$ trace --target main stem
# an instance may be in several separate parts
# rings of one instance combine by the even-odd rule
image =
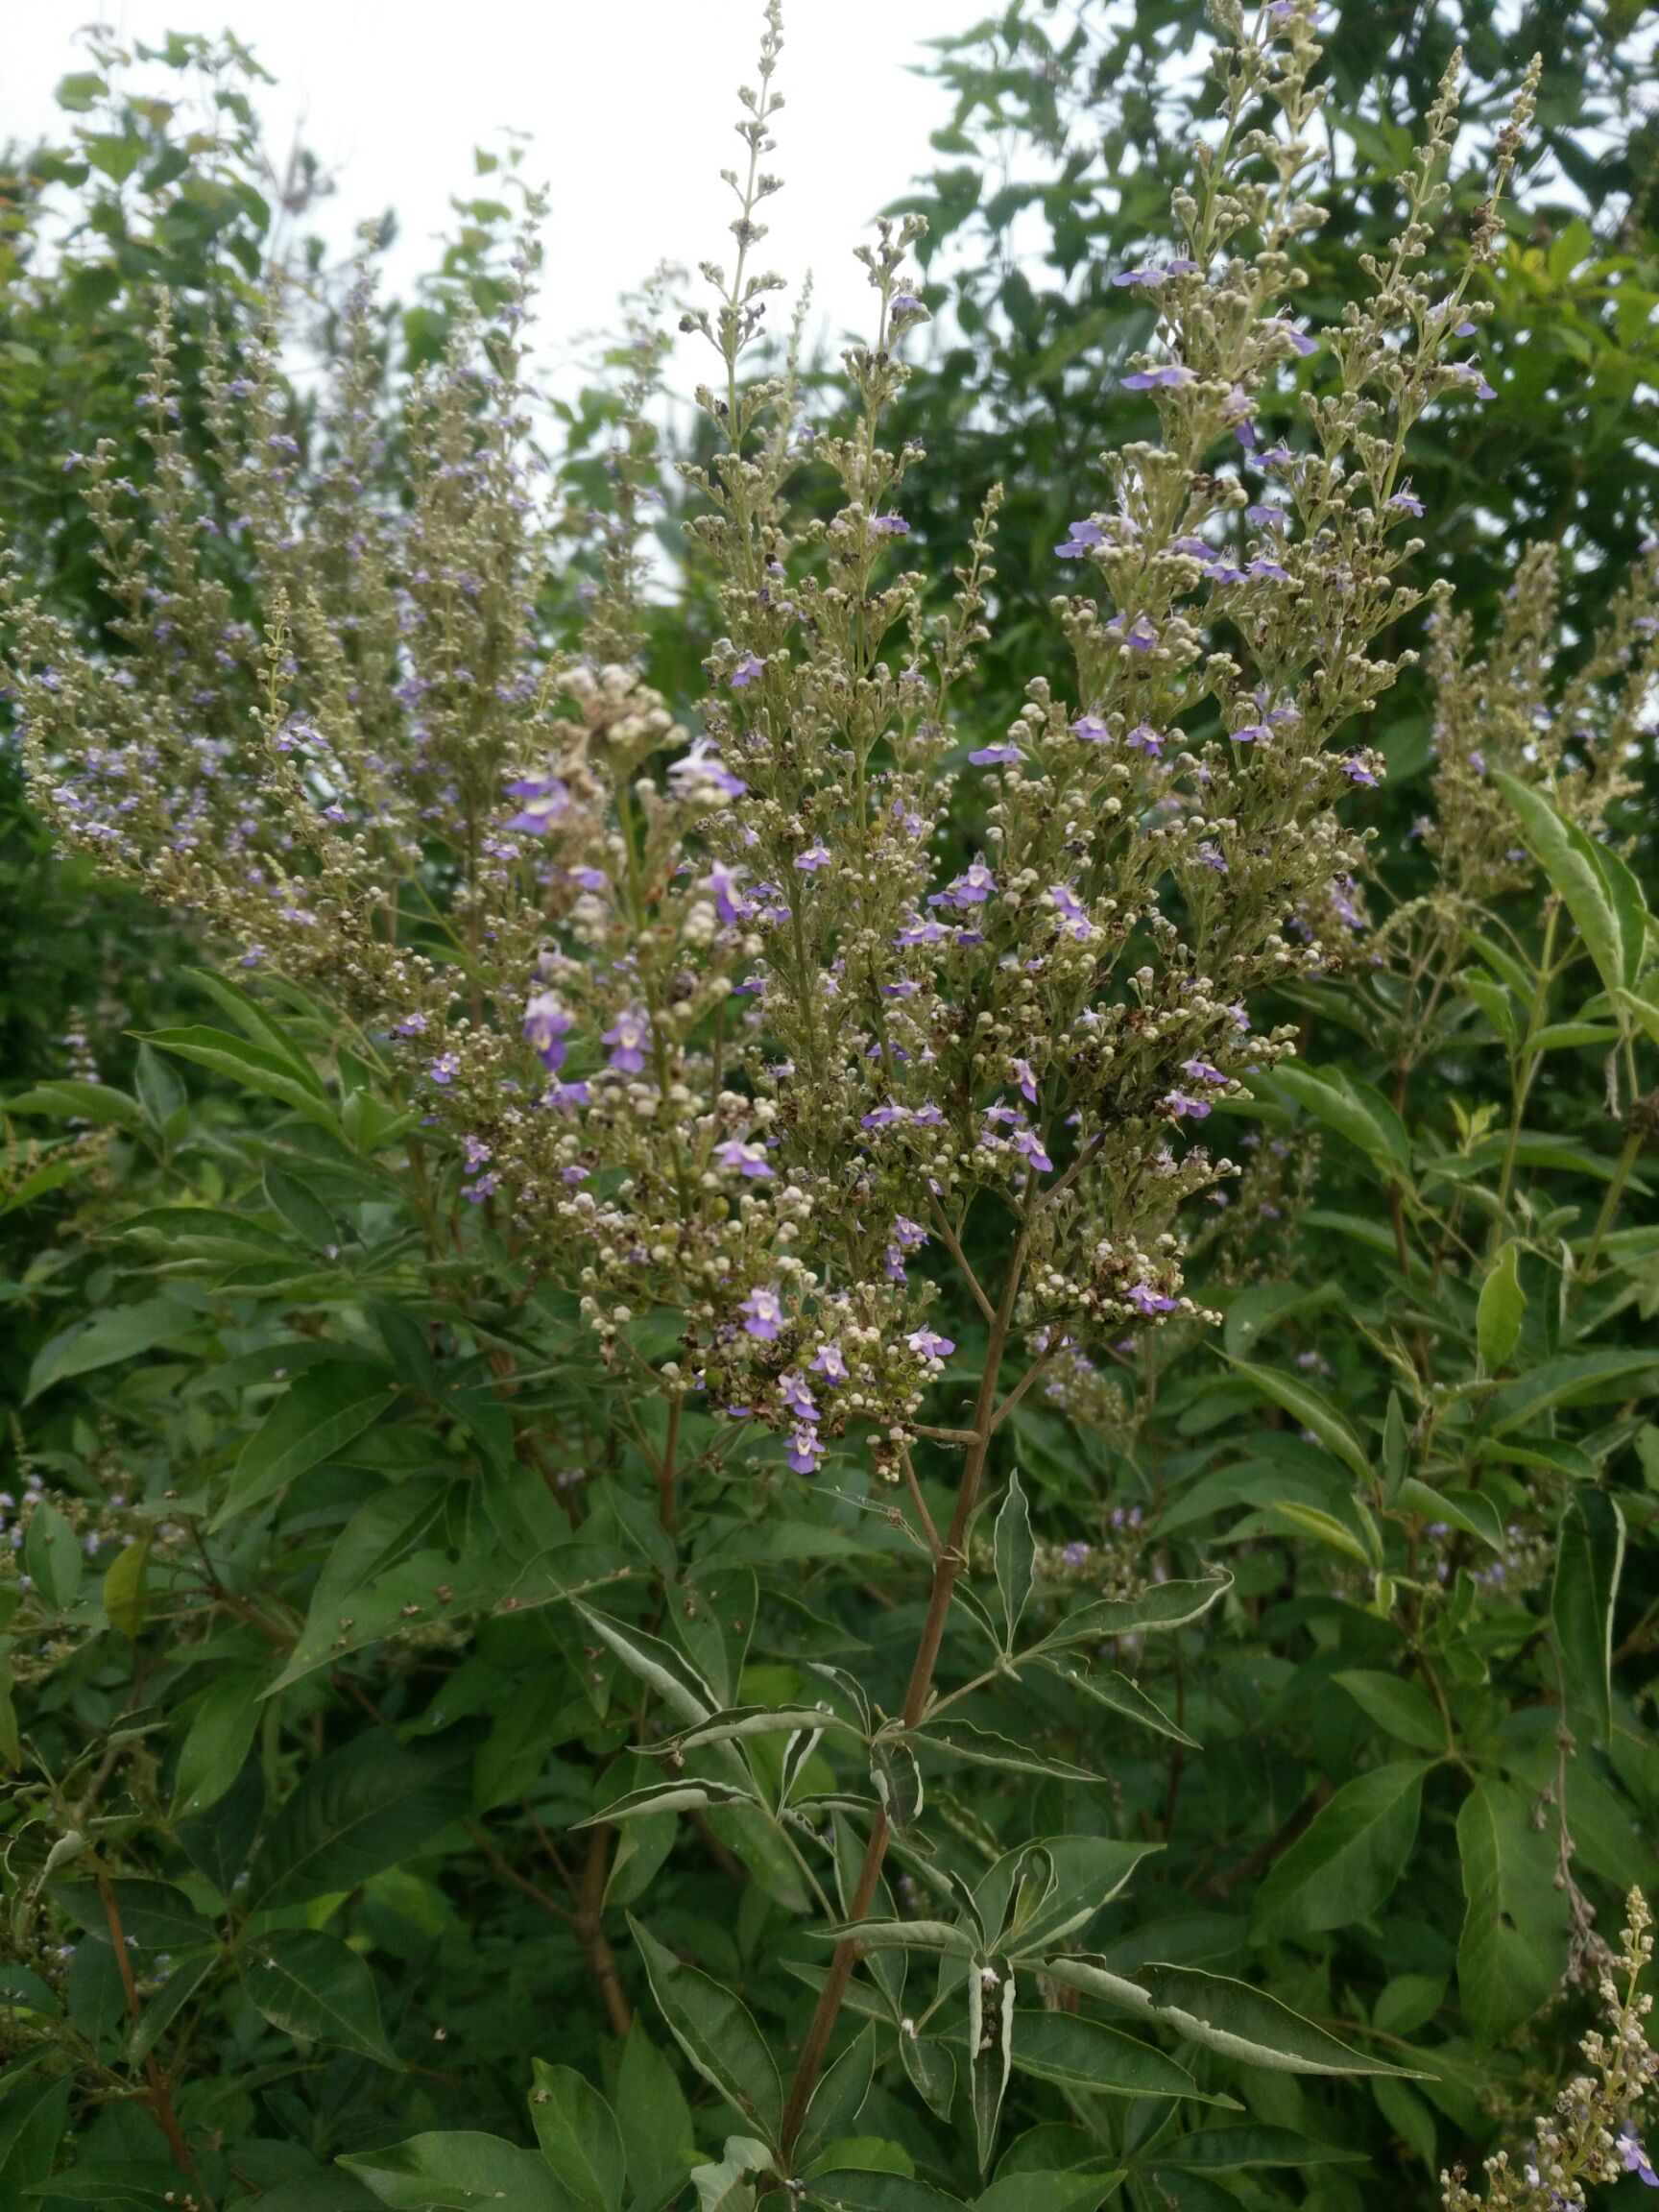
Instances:
[[[926,1715],[956,1580],[965,1561],[965,1541],[981,1485],[995,1423],[997,1387],[1022,1269],[1027,1229],[1022,1222],[1015,1242],[1002,1295],[990,1324],[990,1336],[952,1519],[935,1565],[929,1600],[901,1713],[905,1729],[915,1728]],[[793,2163],[794,2152],[859,1951],[857,1936],[852,1933],[838,1941],[796,2066],[782,2116],[779,2149],[785,2176]],[[847,1916],[850,1923],[861,1922],[871,1910],[892,1832],[884,1808],[874,1814],[869,1840]]]

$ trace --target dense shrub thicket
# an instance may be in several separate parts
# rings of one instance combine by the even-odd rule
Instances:
[[[524,354],[539,252],[489,202],[414,317],[311,265],[334,373],[320,401],[296,397],[261,211],[228,185],[243,276],[126,260],[86,309],[122,335],[94,410],[43,362],[22,366],[91,430],[64,469],[19,443],[5,625],[34,815],[101,931],[105,994],[157,1008],[102,1070],[88,1056],[11,1093],[5,1175],[20,1362],[0,1570],[0,1750],[11,1767],[0,2006],[0,2184],[20,2204],[736,2211],[793,2202],[890,2212],[1612,2203],[1656,2182],[1642,2138],[1654,1815],[1655,1149],[1659,948],[1645,897],[1659,584],[1634,425],[1652,265],[1625,25],[1519,62],[1478,22],[1473,133],[1460,125],[1461,62],[1416,18],[1375,49],[1304,0],[1220,4],[1205,89],[1172,90],[1192,10],[1085,10],[1057,47],[1033,5],[959,48],[958,155],[994,111],[1061,164],[1038,196],[1068,287],[928,240],[927,212],[1014,217],[946,173],[865,248],[873,324],[836,382],[764,340],[780,21],[741,105],[732,242],[685,323],[711,350],[696,446],[667,482],[651,419],[663,347],[642,323],[549,466]],[[138,110],[70,186],[141,176],[154,200],[196,176],[165,112]],[[1120,81],[1103,187],[1060,141],[1062,110],[1111,64]],[[84,276],[26,252],[10,273],[11,330]],[[1379,110],[1378,55],[1419,95],[1415,147]],[[1596,95],[1590,139],[1548,108],[1568,56]],[[665,494],[673,604],[645,550]]]

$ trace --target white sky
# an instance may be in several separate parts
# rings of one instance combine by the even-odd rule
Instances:
[[[538,349],[555,373],[579,335],[613,325],[613,302],[661,262],[728,258],[731,203],[717,171],[739,163],[734,87],[754,79],[761,0],[0,0],[0,143],[57,130],[54,85],[83,62],[74,33],[91,19],[108,24],[126,40],[158,40],[167,29],[217,31],[227,19],[279,83],[263,100],[274,153],[285,152],[297,125],[339,187],[314,223],[342,251],[358,222],[395,207],[401,227],[390,276],[406,293],[413,274],[434,262],[451,194],[490,189],[474,178],[471,150],[511,128],[531,135],[523,173],[552,188]],[[946,95],[911,72],[927,38],[965,29],[986,16],[988,0],[787,0],[776,168],[787,184],[764,208],[772,228],[759,258],[795,282],[813,270],[816,329],[863,325],[866,277],[850,252],[875,213],[929,162],[928,132],[947,118]],[[787,300],[769,312],[786,322]]]

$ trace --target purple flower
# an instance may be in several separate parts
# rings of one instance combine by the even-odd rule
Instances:
[[[620,1072],[637,1073],[644,1068],[644,1049],[650,1041],[649,1022],[642,1009],[636,1005],[622,1010],[613,1027],[603,1033],[602,1042],[612,1046],[610,1065]]]
[[[1142,751],[1151,758],[1162,758],[1164,737],[1148,724],[1141,723],[1127,733],[1124,742],[1131,748]]]
[[[1090,1548],[1086,1542],[1072,1541],[1064,1546],[1062,1552],[1063,1563],[1069,1567],[1077,1568],[1086,1564],[1090,1555]]]
[[[812,872],[830,864],[832,855],[821,842],[817,842],[796,858],[793,864],[798,871]]]
[[[1223,1086],[1228,1079],[1225,1074],[1211,1064],[1199,1058],[1191,1058],[1181,1063],[1182,1070],[1191,1081]]]
[[[1212,1111],[1210,1103],[1178,1091],[1173,1090],[1165,1095],[1161,1102],[1165,1111],[1174,1118],[1189,1118],[1200,1119],[1208,1117]]]
[[[711,740],[701,734],[683,757],[670,765],[667,772],[669,782],[678,798],[694,798],[701,789],[710,787],[721,796],[734,798],[746,791],[748,785],[725,767]]]
[[[723,926],[730,926],[749,918],[753,910],[750,902],[738,889],[738,879],[745,871],[729,869],[722,863],[714,862],[702,887],[713,894],[718,917]]]
[[[1474,773],[1483,777],[1486,773],[1486,765],[1483,755],[1479,749],[1471,751],[1469,757],[1469,765]]]
[[[1253,743],[1270,738],[1272,734],[1271,728],[1265,723],[1246,724],[1229,733],[1233,742],[1243,744]]]
[[[1478,362],[1470,360],[1450,365],[1446,373],[1449,381],[1464,389],[1472,390],[1478,397],[1484,400],[1496,397],[1496,392],[1486,379]]]
[[[891,1103],[878,1107],[861,1117],[860,1125],[866,1128],[879,1129],[901,1123],[909,1118],[909,1110],[902,1105]]]
[[[940,942],[948,933],[945,926],[935,920],[913,915],[896,936],[894,942],[896,946],[902,947]]]
[[[1343,772],[1355,785],[1377,788],[1379,780],[1367,767],[1360,756],[1350,756],[1341,762]]]
[[[937,895],[941,902],[948,902],[961,908],[967,908],[984,902],[996,888],[995,878],[981,854],[976,856],[967,871],[952,880],[944,893]]]
[[[779,1386],[781,1403],[796,1418],[798,1422],[818,1422],[820,1415],[810,1389],[798,1372],[792,1370],[781,1378]]]
[[[1060,917],[1063,926],[1071,936],[1079,942],[1087,940],[1092,934],[1092,927],[1087,914],[1071,888],[1064,883],[1048,886],[1047,898]]]
[[[1479,326],[1474,321],[1466,319],[1454,326],[1452,335],[1462,338],[1470,337],[1476,335]]]
[[[1035,1104],[1038,1099],[1035,1073],[1026,1058],[1012,1058],[1009,1065],[1011,1072],[1018,1084],[1022,1094],[1028,1102]]]
[[[509,795],[523,802],[519,811],[509,819],[508,829],[543,833],[567,807],[569,795],[566,783],[556,776],[540,777],[523,778],[509,783],[506,788]]]
[[[729,679],[729,687],[733,689],[747,687],[764,674],[765,662],[753,653],[748,653],[739,661]]]
[[[937,1334],[925,1326],[905,1337],[906,1346],[914,1353],[926,1359],[946,1359],[954,1352],[955,1346],[953,1341]]]
[[[544,1089],[540,1101],[542,1108],[563,1114],[572,1113],[577,1106],[588,1106],[590,1102],[590,1090],[586,1080],[572,1083],[554,1082]],[[565,1170],[567,1181],[573,1171],[579,1180],[586,1176],[587,1170]]]
[[[1218,873],[1228,873],[1228,863],[1217,848],[1212,842],[1204,841],[1197,847],[1194,857],[1198,864],[1209,868]]]
[[[1177,1300],[1154,1290],[1148,1284],[1138,1283],[1128,1287],[1123,1300],[1144,1315],[1175,1310]]]
[[[1149,370],[1135,373],[1118,379],[1123,388],[1135,391],[1186,388],[1196,381],[1196,372],[1188,365],[1180,363],[1166,363]]]
[[[1388,509],[1421,518],[1425,511],[1423,501],[1408,490],[1402,490],[1391,495],[1386,504]]]
[[[820,1346],[809,1365],[809,1370],[822,1376],[830,1385],[835,1386],[849,1379],[849,1372],[839,1344],[831,1340]]]
[[[916,1126],[931,1127],[940,1125],[944,1119],[944,1116],[940,1108],[930,1100],[914,1111],[913,1119]]]
[[[871,534],[877,536],[902,536],[910,534],[910,524],[897,514],[885,514],[875,517],[870,523]]]
[[[744,1330],[750,1336],[768,1341],[777,1339],[784,1315],[778,1286],[757,1287],[738,1307],[738,1311],[745,1315]]]
[[[549,1072],[555,1072],[565,1061],[566,1049],[564,1040],[573,1025],[574,1018],[552,992],[541,992],[531,997],[526,1005],[522,1032],[523,1038]]]
[[[1651,2163],[1643,2144],[1632,2124],[1627,2121],[1616,2140],[1616,2148],[1625,2172],[1638,2175],[1647,2187],[1659,2186],[1659,2176]]]
[[[1242,387],[1236,385],[1231,388],[1224,403],[1222,419],[1225,424],[1233,429],[1240,445],[1247,450],[1253,450],[1257,443],[1254,422],[1259,405]]]
[[[1046,1150],[1042,1140],[1035,1132],[1022,1128],[1015,1131],[1011,1140],[1014,1149],[1027,1159],[1032,1166],[1039,1172],[1051,1172],[1054,1165]]]
[[[1104,533],[1101,524],[1092,517],[1072,522],[1069,527],[1069,536],[1066,541],[1055,547],[1056,557],[1064,559],[1081,559],[1086,557],[1090,550],[1103,542]]]
[[[725,1169],[736,1172],[746,1179],[770,1178],[775,1173],[766,1157],[766,1148],[763,1143],[733,1138],[715,1146],[712,1157]]]
[[[979,748],[969,755],[970,764],[978,765],[1013,764],[1022,761],[1025,756],[1017,744],[1007,741]]]
[[[803,1425],[795,1429],[791,1437],[788,1464],[793,1472],[804,1475],[814,1473],[821,1463],[823,1453],[816,1431],[812,1428]]]
[[[896,1215],[893,1226],[893,1238],[897,1245],[905,1252],[914,1252],[927,1243],[928,1234],[919,1223],[902,1215]]]
[[[1125,631],[1121,630],[1121,617],[1107,626],[1109,632],[1117,631],[1121,636],[1123,643],[1133,652],[1142,653],[1152,651],[1158,644],[1159,633],[1148,617],[1142,613],[1136,616]]]
[[[454,1053],[446,1053],[430,1065],[427,1071],[431,1080],[440,1087],[448,1087],[460,1070],[459,1060]]]
[[[1081,714],[1070,724],[1070,733],[1084,742],[1102,743],[1109,741],[1110,733],[1105,724],[1096,717],[1089,714]]]

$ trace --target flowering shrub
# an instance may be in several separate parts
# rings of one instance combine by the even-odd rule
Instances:
[[[1458,108],[1449,69],[1366,296],[1316,325],[1301,313],[1298,242],[1318,226],[1319,43],[1309,0],[1219,11],[1221,128],[1175,199],[1169,250],[1121,272],[1154,328],[1122,375],[1149,433],[1104,455],[1101,497],[1054,548],[1056,636],[1006,728],[975,715],[974,667],[998,622],[994,496],[952,580],[905,566],[907,445],[882,443],[926,320],[904,220],[866,248],[875,329],[846,355],[847,407],[812,429],[794,354],[762,348],[780,29],[774,5],[740,119],[732,250],[685,323],[713,352],[690,553],[721,613],[695,701],[652,687],[639,541],[654,466],[645,344],[580,637],[557,632],[522,343],[537,266],[528,237],[498,312],[389,395],[365,279],[310,451],[279,409],[278,326],[208,363],[209,458],[183,438],[165,325],[141,401],[153,469],[135,486],[102,446],[83,464],[117,646],[98,652],[16,587],[14,683],[36,796],[63,841],[201,927],[203,1021],[147,1037],[132,1094],[80,1073],[7,1102],[72,1126],[12,1164],[88,1192],[30,1290],[60,1308],[30,1372],[1,1596],[15,1698],[0,2157],[50,2202],[727,2207],[796,2200],[843,2207],[1367,2205],[1514,2136],[1487,2200],[1546,2203],[1644,2162],[1643,1903],[1616,1962],[1597,1912],[1647,1881],[1659,1770],[1642,1711],[1652,1611],[1629,1614],[1659,1466],[1643,1154],[1654,1130],[1649,921],[1623,824],[1659,653],[1659,556],[1646,554],[1594,637],[1562,638],[1552,549],[1528,558],[1490,640],[1419,587],[1409,438],[1423,414],[1481,402],[1482,282],[1532,95],[1524,86],[1467,249],[1433,255]],[[1421,613],[1437,711],[1431,889],[1396,899],[1365,817],[1384,758],[1370,740]],[[1612,2011],[1531,2147],[1582,1987]],[[1263,437],[1263,407],[1311,373],[1295,437]]]

